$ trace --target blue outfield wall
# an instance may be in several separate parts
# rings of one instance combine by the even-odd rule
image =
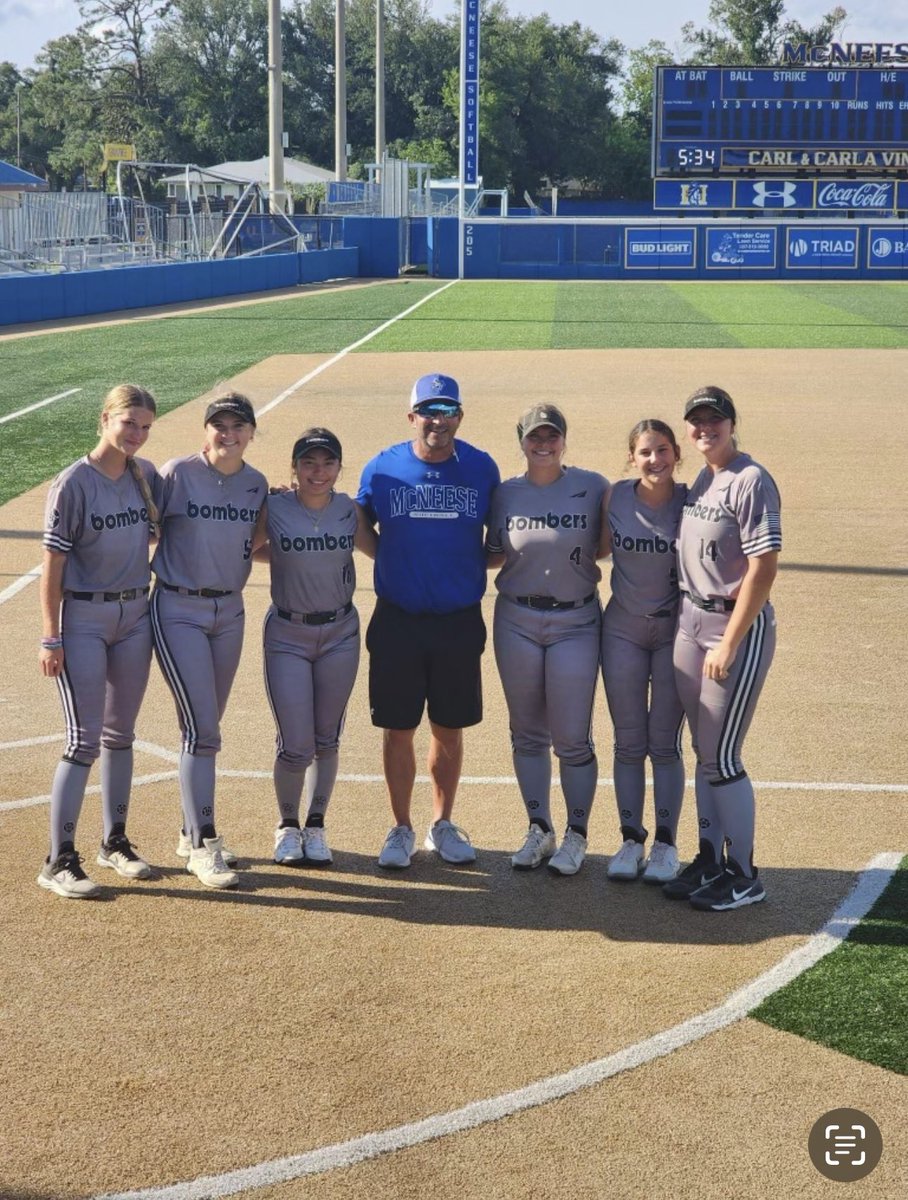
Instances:
[[[355,245],[344,248],[193,263],[163,264],[36,276],[0,276],[0,326],[110,312],[284,288],[336,278],[357,277],[360,273],[360,251]]]
[[[546,218],[539,220],[480,219],[464,223],[464,274],[466,278],[557,279],[615,279],[638,278],[687,279],[908,279],[908,224],[894,220],[769,222],[752,220],[626,219],[619,221],[568,221]],[[428,240],[429,274],[452,279],[458,275],[458,224],[456,218],[434,218],[429,221]]]

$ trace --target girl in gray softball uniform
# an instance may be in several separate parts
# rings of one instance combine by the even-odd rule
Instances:
[[[83,871],[74,840],[91,764],[100,756],[103,823],[103,839],[96,862],[128,879],[146,879],[152,872],[125,835],[132,779],[134,727],[150,673],[151,635],[148,611],[150,534],[158,516],[151,492],[158,474],[152,464],[135,456],[148,438],[157,407],[149,391],[126,383],[109,391],[101,413],[98,446],[55,478],[47,500],[40,591],[43,625],[39,662],[42,673],[57,682],[66,726],[66,746],[53,780],[50,811],[50,854],[37,878],[38,885],[67,898],[94,898],[102,889]]]
[[[360,624],[352,599],[355,587],[354,546],[374,557],[375,535],[355,501],[334,489],[343,462],[340,440],[326,428],[310,428],[303,433],[292,448],[291,466],[296,488],[269,497],[267,517],[272,603],[264,622],[264,682],[277,729],[274,783],[280,819],[273,844],[276,863],[326,865],[333,862],[323,823],[337,775],[339,741],[360,658]],[[305,783],[307,813],[304,827],[300,829],[300,808]]]
[[[215,827],[216,756],[221,746],[220,726],[242,650],[245,617],[242,590],[250,574],[253,551],[264,541],[267,485],[264,475],[244,462],[243,454],[254,436],[256,421],[251,402],[239,393],[227,393],[209,404],[204,419],[205,443],[201,452],[167,462],[160,471],[161,540],[151,564],[157,579],[150,606],[156,656],[175,701],[182,739],[179,775],[184,824],[176,854],[187,859],[187,869],[208,887],[234,887],[239,881]]]
[[[614,784],[623,844],[608,865],[607,876],[617,880],[635,880],[641,872],[646,883],[663,884],[678,875],[679,861],[675,843],[685,784],[680,739],[684,715],[676,684],[672,655],[680,599],[677,572],[677,531],[687,488],[673,478],[681,452],[671,428],[659,419],[640,421],[629,433],[629,460],[640,476],[614,483],[606,500],[612,560],[611,597],[602,619],[602,674],[614,730]],[[644,769],[647,756],[652,762],[656,833],[647,860],[644,852],[648,833],[643,824],[645,785]]]
[[[775,651],[775,615],[769,600],[782,541],[779,491],[767,470],[739,450],[735,437],[737,413],[730,395],[720,387],[708,386],[696,390],[684,406],[687,437],[706,461],[685,502],[679,532],[679,567],[682,602],[674,655],[679,692],[686,712],[697,757],[695,779],[700,849],[693,862],[662,890],[672,899],[688,899],[695,908],[717,912],[763,901],[766,892],[753,863],[754,791],[741,759],[741,750]]]
[[[503,564],[498,576],[493,632],[495,655],[509,711],[514,769],[530,823],[524,844],[511,858],[514,869],[531,870],[548,858],[550,871],[571,876],[580,869],[586,852],[588,822],[599,774],[591,734],[592,709],[598,673],[601,614],[598,592],[600,546],[607,481],[597,473],[563,465],[567,422],[555,405],[538,405],[522,416],[516,430],[528,465],[524,474],[501,483],[493,496],[487,539],[490,566]],[[561,784],[567,811],[567,830],[557,851],[550,806],[552,748],[559,761]]]

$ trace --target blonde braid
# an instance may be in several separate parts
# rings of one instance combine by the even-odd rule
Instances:
[[[153,498],[151,490],[147,480],[138,463],[133,456],[127,459],[127,465],[136,482],[146,506],[152,528],[156,536],[160,536],[160,512]]]

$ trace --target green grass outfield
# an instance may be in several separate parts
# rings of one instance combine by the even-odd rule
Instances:
[[[96,413],[110,384],[126,379],[151,387],[164,413],[267,357],[284,353],[332,354],[352,344],[436,291],[437,295],[367,343],[367,351],[414,351],[635,348],[908,348],[908,311],[903,284],[891,283],[504,282],[461,282],[442,291],[439,281],[415,280],[333,291],[309,292],[294,298],[227,307],[3,341],[0,345],[0,418],[77,386],[79,394],[0,426],[0,504],[46,479],[92,445],[94,425],[85,416]]]
[[[0,503],[46,480],[94,444],[94,417],[110,384],[127,379],[150,386],[165,413],[267,357],[284,353],[335,354],[434,292],[439,294],[365,344],[364,351],[448,352],[458,350],[657,348],[908,348],[908,310],[904,285],[888,283],[687,283],[466,282],[445,288],[438,281],[414,280],[216,309],[199,309],[177,316],[128,320],[121,324],[8,340],[0,343],[0,418],[76,386],[80,393],[0,426]],[[908,858],[887,891],[850,940],[754,1012],[758,1019],[897,1072],[908,1074],[908,954]]]

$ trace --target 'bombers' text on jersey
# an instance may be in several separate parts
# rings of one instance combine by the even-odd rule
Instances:
[[[267,482],[263,474],[245,463],[239,471],[231,475],[222,474],[213,468],[202,453],[171,460],[161,468],[158,501],[161,513],[161,540],[152,561],[152,568],[160,581],[190,589],[208,588],[227,591],[241,591],[250,574],[253,537],[258,515],[267,495]]]
[[[112,480],[85,457],[64,470],[52,484],[47,500],[43,545],[47,550],[67,555],[63,577],[63,588],[68,591],[121,591],[148,586],[150,576],[148,561],[150,532],[149,515],[136,480],[128,468],[118,480]],[[158,477],[154,466],[146,460],[135,459],[152,491],[156,489]]]
[[[498,592],[507,597],[538,595],[564,601],[580,600],[594,591],[601,575],[597,560],[601,526],[601,505],[608,483],[600,474],[568,466],[553,483],[542,485],[531,483],[524,474],[501,483],[494,496],[486,547],[493,553],[505,552],[505,562],[495,581]]]
[[[357,517],[353,502],[347,494],[333,494],[326,508],[318,510],[317,523],[299,501],[295,491],[268,497],[267,528],[270,544],[271,594],[274,604],[279,608],[297,613],[326,612],[342,608],[351,600],[355,586],[353,554]]]
[[[608,516],[612,547],[611,589],[613,598],[624,610],[636,616],[642,616],[675,607],[679,598],[677,564],[677,537],[682,508],[687,494],[687,485],[677,483],[667,504],[652,508],[642,500],[637,480],[621,480],[613,486],[609,499]]]
[[[679,572],[681,589],[703,599],[735,597],[747,570],[747,558],[782,549],[782,539],[779,492],[770,474],[747,454],[740,453],[725,467],[715,472],[705,466],[691,487],[683,508],[679,537]]]

